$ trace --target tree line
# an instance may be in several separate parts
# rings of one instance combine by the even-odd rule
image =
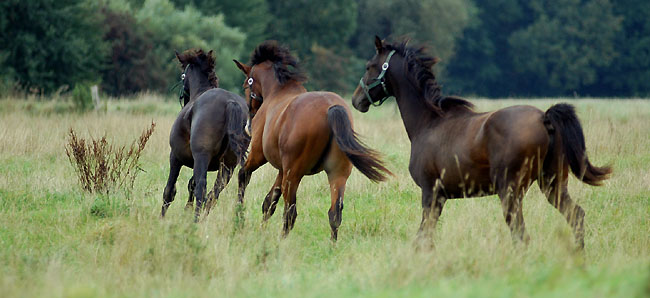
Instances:
[[[458,0],[340,0],[319,1],[270,0],[4,0],[0,4],[0,93],[15,90],[40,94],[69,90],[79,84],[99,84],[104,92],[115,97],[144,91],[167,92],[178,79],[180,72],[173,52],[198,47],[215,50],[221,87],[239,91],[243,78],[231,61],[234,57],[246,61],[255,45],[264,40],[275,39],[289,46],[301,60],[302,68],[309,75],[308,89],[350,93],[363,73],[365,61],[374,54],[372,39],[375,35],[391,40],[408,36],[413,44],[426,44],[434,55],[442,59],[436,71],[445,93],[492,97],[527,96],[646,96],[650,94],[650,2],[627,0],[498,0],[492,1]]]

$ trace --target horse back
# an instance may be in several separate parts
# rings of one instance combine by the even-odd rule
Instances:
[[[282,168],[283,159],[289,160],[300,159],[304,165],[304,171],[309,172],[318,162],[324,152],[329,146],[331,133],[327,119],[327,112],[330,107],[336,105],[343,106],[351,118],[350,109],[341,97],[331,92],[306,92],[298,95],[288,101],[285,107],[275,115],[267,115],[267,122],[264,132],[264,154],[268,161],[277,168]]]
[[[531,106],[514,106],[487,113],[468,113],[446,116],[412,145],[410,172],[416,183],[432,183],[431,177],[440,178],[443,182],[449,197],[460,197],[491,194],[492,174],[497,168],[501,169],[521,165],[525,159],[535,155],[545,156],[549,141],[549,137],[543,122],[543,112]]]

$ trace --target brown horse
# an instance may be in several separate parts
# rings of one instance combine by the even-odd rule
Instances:
[[[299,72],[297,61],[285,47],[280,46],[274,41],[266,41],[258,46],[253,52],[250,66],[234,61],[247,77],[244,84],[253,116],[251,149],[245,164],[239,173],[239,200],[243,201],[244,193],[253,171],[268,162],[279,170],[275,182],[265,198],[262,208],[264,222],[271,217],[281,194],[284,198],[284,225],[283,230],[285,237],[293,227],[297,216],[296,205],[296,191],[303,176],[326,171],[329,180],[331,195],[331,207],[328,211],[332,240],[336,240],[342,217],[344,189],[353,165],[374,182],[386,179],[382,172],[390,173],[382,164],[374,152],[360,143],[353,129],[350,111],[343,99],[335,93],[327,92],[307,92],[302,83],[307,79]],[[254,107],[259,107],[255,114]]]
[[[472,103],[460,98],[442,96],[432,71],[437,59],[426,54],[424,48],[408,47],[406,42],[387,44],[375,37],[376,55],[368,61],[366,71],[354,93],[352,101],[355,108],[362,112],[368,111],[370,104],[379,105],[390,96],[394,96],[411,143],[410,174],[422,191],[423,216],[418,234],[420,240],[429,240],[446,200],[450,199],[498,194],[503,208],[503,213],[514,239],[528,241],[522,213],[522,200],[529,186],[536,180],[552,205],[563,214],[573,230],[577,245],[584,248],[584,210],[572,200],[567,190],[569,168],[582,182],[598,186],[611,172],[610,167],[595,167],[588,161],[582,128],[573,107],[567,104],[556,104],[545,112],[531,106],[514,106],[490,112],[480,113],[474,112]]]
[[[207,171],[219,171],[213,190],[208,196],[207,211],[216,201],[219,195],[230,179],[237,164],[243,164],[250,139],[245,133],[247,110],[245,100],[234,93],[218,88],[218,79],[214,71],[215,59],[211,51],[207,54],[201,49],[187,51],[176,55],[184,71],[181,76],[183,83],[181,99],[186,103],[173,124],[170,135],[170,173],[164,192],[161,216],[164,216],[176,193],[175,184],[182,166],[193,168],[193,176],[188,184],[189,198],[186,208],[191,208],[194,195],[196,197],[195,220],[197,220],[205,202],[206,180]]]

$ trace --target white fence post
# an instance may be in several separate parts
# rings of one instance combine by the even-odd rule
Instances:
[[[100,108],[100,101],[98,93],[98,87],[97,85],[93,85],[92,87],[91,85],[91,93],[95,107],[95,110],[99,110]]]

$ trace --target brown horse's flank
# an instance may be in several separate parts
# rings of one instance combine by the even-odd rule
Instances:
[[[236,65],[247,75],[244,85],[249,108],[254,116],[251,122],[252,137],[250,152],[246,161],[239,173],[239,200],[243,201],[244,193],[253,171],[268,162],[278,170],[278,175],[262,206],[264,221],[272,216],[281,194],[284,198],[284,236],[293,228],[297,216],[296,199],[296,191],[303,176],[325,171],[328,177],[331,193],[331,206],[328,212],[331,230],[331,238],[336,241],[341,220],[345,187],[353,165],[373,181],[379,181],[385,178],[383,173],[390,173],[382,164],[375,153],[360,143],[353,130],[349,108],[341,97],[331,92],[308,92],[301,84],[307,79],[299,69],[297,59],[285,48],[272,41],[267,41],[259,45],[253,52],[250,67],[235,60]]]
[[[161,213],[163,217],[174,198],[176,191],[175,184],[182,166],[193,168],[193,175],[188,184],[189,198],[185,209],[191,209],[196,196],[195,220],[198,220],[199,215],[205,204],[206,212],[214,205],[219,195],[230,179],[237,164],[243,162],[250,139],[244,132],[247,115],[245,100],[235,94],[218,88],[218,79],[214,71],[215,60],[211,50],[208,54],[200,50],[189,50],[181,54],[175,53],[184,71],[183,83],[185,104],[173,125],[170,134],[170,173],[164,192]],[[213,190],[206,196],[206,172],[219,170]]]
[[[570,198],[567,189],[569,168],[582,182],[597,186],[612,172],[610,167],[594,167],[587,158],[583,133],[578,119],[572,106],[565,104],[554,105],[545,112],[530,106],[514,106],[487,113],[477,113],[470,102],[461,98],[442,95],[431,68],[438,60],[425,53],[425,48],[412,48],[403,43],[386,44],[377,37],[374,42],[378,53],[367,63],[368,70],[362,79],[366,85],[379,74],[381,66],[391,51],[395,51],[385,76],[386,93],[380,88],[369,89],[368,94],[374,101],[386,95],[395,96],[411,145],[410,174],[422,191],[423,214],[419,234],[421,240],[429,239],[447,199],[498,194],[502,204],[504,217],[515,239],[527,241],[522,210],[522,199],[529,186],[536,180],[552,205],[560,211],[572,227],[579,247],[584,247],[583,209]],[[362,112],[367,112],[371,102],[358,87],[352,98],[354,107]]]

